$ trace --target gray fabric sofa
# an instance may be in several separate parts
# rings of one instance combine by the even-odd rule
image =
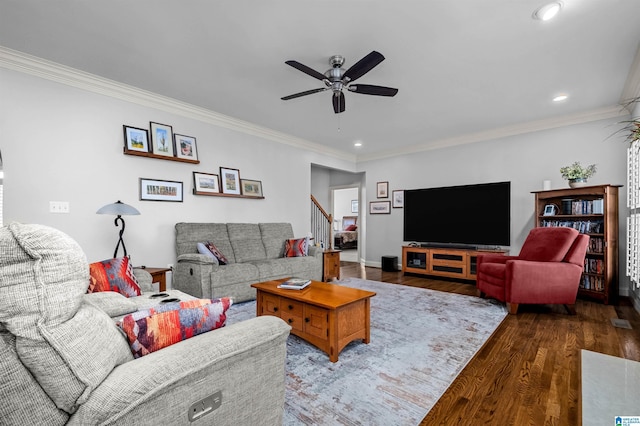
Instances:
[[[198,335],[137,359],[133,358],[129,345],[108,313],[117,304],[105,302],[120,293],[104,292],[96,297],[86,294],[89,281],[89,268],[83,252],[75,241],[59,231],[40,225],[13,224],[0,228],[0,373],[0,424],[5,425],[165,425],[231,425],[246,424],[281,425],[284,407],[284,370],[287,338],[290,328],[283,320],[269,316],[262,316]],[[191,423],[187,417],[193,404],[220,391],[220,406]],[[142,296],[122,299],[142,308],[156,302],[143,292]],[[134,270],[143,291],[151,289],[151,277],[145,270]],[[187,296],[174,290],[171,295]]]
[[[292,277],[304,278],[321,281],[322,277],[323,261],[322,249],[313,246],[309,248],[309,255],[302,257],[284,257],[285,240],[294,238],[291,223],[179,223],[175,224],[177,261],[173,279],[173,287],[184,292],[201,298],[232,297],[235,303],[255,299],[256,293],[251,284],[264,281]],[[226,265],[218,265],[205,255],[198,253],[196,244],[211,241],[230,262]]]

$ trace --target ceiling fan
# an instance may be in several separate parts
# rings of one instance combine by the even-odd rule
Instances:
[[[377,51],[373,51],[345,71],[342,67],[346,58],[340,55],[335,55],[330,58],[329,62],[332,67],[323,74],[305,65],[293,60],[286,61],[285,63],[323,82],[326,87],[301,92],[280,98],[283,100],[288,100],[328,90],[332,90],[333,94],[332,99],[333,107],[335,114],[340,113],[345,111],[345,98],[343,92],[343,88],[355,93],[370,95],[394,97],[397,93],[399,89],[381,86],[362,84],[351,84],[356,80],[367,73],[379,64],[385,59],[383,55]]]

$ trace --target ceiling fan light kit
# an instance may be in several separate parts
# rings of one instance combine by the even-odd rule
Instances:
[[[370,95],[391,97],[397,95],[398,89],[381,86],[361,84],[355,85],[351,85],[352,82],[366,74],[379,64],[385,59],[383,55],[376,51],[373,51],[345,71],[342,67],[346,59],[341,55],[334,55],[329,60],[331,68],[323,74],[305,65],[293,60],[286,61],[285,63],[312,77],[322,81],[326,85],[323,88],[313,89],[286,96],[281,98],[283,100],[288,100],[328,90],[333,92],[332,103],[335,114],[345,112],[345,98],[343,89],[356,93]]]

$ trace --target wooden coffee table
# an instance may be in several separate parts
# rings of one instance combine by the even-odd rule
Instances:
[[[312,344],[328,354],[331,362],[337,362],[339,352],[349,343],[354,340],[359,339],[368,344],[370,340],[370,299],[377,293],[328,283],[314,281],[306,288],[301,290],[280,289],[276,287],[285,279],[258,283],[252,285],[257,291],[257,315],[273,315],[281,318],[292,327],[291,333]]]

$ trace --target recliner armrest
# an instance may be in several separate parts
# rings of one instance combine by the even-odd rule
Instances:
[[[177,262],[189,262],[198,264],[213,265],[217,265],[210,257],[203,254],[197,253],[188,253],[186,254],[182,254],[177,257]]]
[[[321,247],[313,246],[309,246],[308,250],[308,254],[309,256],[318,257],[322,257],[323,255],[323,250]]]
[[[222,406],[206,415],[205,424],[261,424],[270,425],[281,424],[284,404],[284,370],[286,351],[286,341],[291,327],[282,320],[271,316],[260,316],[196,336],[119,366],[93,391],[89,398],[71,418],[69,424],[83,425],[88,424],[189,425],[187,414],[192,404],[221,390]]]

